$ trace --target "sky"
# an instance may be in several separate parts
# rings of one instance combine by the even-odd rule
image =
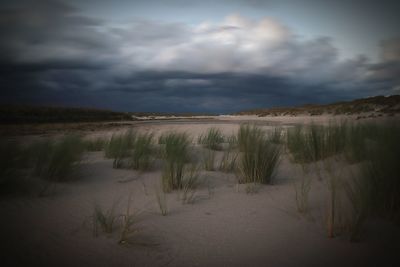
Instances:
[[[305,0],[213,0],[194,1],[184,0],[113,0],[13,0],[0,2],[0,104],[21,104],[102,108],[120,111],[229,113],[249,109],[317,103],[321,104],[372,96],[400,94],[400,3],[396,1],[343,0],[329,1]]]

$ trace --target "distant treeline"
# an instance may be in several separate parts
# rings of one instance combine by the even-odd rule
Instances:
[[[323,105],[308,104],[297,107],[280,107],[256,109],[238,112],[234,115],[247,115],[270,116],[281,116],[312,115],[332,114],[336,115],[345,114],[347,115],[358,114],[366,112],[373,112],[381,114],[393,115],[400,112],[400,95],[393,95],[388,97],[382,96],[378,96],[350,101],[348,102],[340,102]]]
[[[83,122],[106,121],[132,120],[132,116],[128,113],[105,110],[86,108],[53,107],[18,106],[12,106],[0,106],[0,123],[5,124],[28,123],[42,123],[65,122]]]
[[[135,120],[135,117],[152,117],[163,116],[167,117],[178,116],[192,117],[197,116],[210,116],[214,114],[206,113],[173,113],[151,112],[119,112],[107,110],[88,108],[53,107],[35,106],[26,106],[4,105],[0,107],[0,124],[7,124],[32,123],[81,122],[115,121]]]

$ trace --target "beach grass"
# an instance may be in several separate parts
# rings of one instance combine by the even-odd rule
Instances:
[[[182,188],[180,192],[180,198],[183,204],[190,204],[194,202],[196,191],[200,183],[200,168],[196,165],[198,164],[187,164],[184,169],[184,176],[182,182]]]
[[[48,181],[57,182],[62,182],[74,179],[72,175],[73,172],[79,164],[82,158],[85,147],[81,137],[74,135],[67,135],[56,141],[46,140],[33,145],[31,149],[33,152],[33,174]]]
[[[226,172],[231,172],[235,171],[237,160],[239,153],[235,150],[231,148],[229,148],[223,152],[223,155],[219,164],[219,171]]]
[[[107,142],[105,138],[101,137],[98,137],[98,138],[86,140],[84,141],[85,149],[86,151],[93,152],[103,151],[105,148]]]
[[[323,161],[323,166],[326,173],[328,177],[327,181],[328,183],[328,189],[329,193],[328,200],[328,205],[327,232],[328,238],[333,238],[336,234],[336,229],[339,228],[339,217],[342,213],[338,204],[340,200],[340,193],[343,184],[343,180],[342,169],[337,170],[334,166],[335,159],[330,159]]]
[[[135,139],[134,142],[133,146],[133,150],[130,155],[130,164],[131,168],[138,170],[146,170],[150,168],[151,167],[153,150],[153,144],[154,134],[152,133],[145,133],[143,134],[138,134]]]
[[[128,130],[128,131],[122,134],[115,135],[113,134],[111,138],[107,143],[105,147],[105,157],[113,159],[113,168],[123,168],[123,160],[129,156],[132,149],[133,149],[136,137],[136,133],[132,130]]]
[[[201,158],[204,169],[208,171],[214,171],[215,169],[215,164],[216,152],[213,150],[205,148],[205,149],[202,150],[201,154]]]
[[[154,186],[154,191],[156,199],[156,202],[162,216],[166,216],[168,213],[168,206],[166,193],[164,192],[163,188],[157,185]]]
[[[132,193],[130,193],[127,202],[127,206],[125,212],[120,216],[122,221],[121,228],[120,237],[118,243],[120,244],[124,244],[129,243],[131,237],[133,233],[135,233],[137,230],[135,226],[137,223],[137,215],[134,211],[133,213],[131,208],[132,198]]]
[[[298,212],[304,214],[308,212],[309,208],[309,195],[311,188],[312,179],[309,172],[309,167],[305,164],[301,164],[302,174],[299,182],[294,183],[295,195],[296,205]]]
[[[114,201],[111,206],[111,207],[107,209],[103,209],[98,203],[95,203],[93,211],[92,220],[93,218],[93,233],[95,237],[97,237],[99,233],[99,227],[102,232],[107,233],[111,233],[115,230],[117,222],[120,216],[117,212],[117,208],[118,202]]]
[[[163,188],[166,192],[176,189],[182,189],[182,180],[184,172],[183,171],[185,163],[189,162],[189,149],[190,141],[189,136],[185,133],[180,133],[172,132],[167,134],[162,138],[164,145],[162,155],[163,153],[164,163],[162,174]]]
[[[287,147],[295,162],[304,163],[316,162],[324,159],[328,157],[340,154],[345,151],[347,136],[347,122],[341,122],[339,123],[331,123],[327,126],[312,124],[307,126],[301,125],[297,125],[294,127],[287,130],[286,141]]]
[[[240,175],[239,183],[251,183],[272,184],[274,175],[279,162],[281,151],[279,146],[271,143],[267,138],[264,132],[257,126],[242,125],[239,130],[238,133],[239,146],[242,152],[239,158],[238,164]]]
[[[274,127],[274,129],[268,133],[268,137],[269,141],[275,144],[282,144],[283,140],[283,131],[281,127]]]
[[[351,210],[350,227],[349,226],[350,234],[350,242],[357,242],[361,240],[361,236],[364,222],[370,214],[371,210],[371,199],[374,189],[368,177],[359,175],[353,175],[344,183],[344,187],[347,198],[350,202],[352,211]]]
[[[388,126],[381,126],[372,138],[372,139],[368,148],[367,159],[362,170],[362,175],[368,179],[374,189],[371,197],[373,208],[375,213],[382,216],[394,219],[397,221],[400,220],[400,181],[399,177],[400,171],[400,166],[399,162],[400,156],[400,127],[397,125],[390,125]]]
[[[240,151],[244,151],[253,145],[255,144],[251,143],[256,141],[254,140],[259,140],[265,138],[265,133],[261,128],[256,126],[257,125],[245,124],[241,124],[239,129],[237,133],[237,136],[236,141]]]
[[[207,148],[208,148],[212,150],[221,150],[222,148],[221,144],[223,143],[225,139],[220,129],[212,127],[208,129],[206,133],[199,136],[198,140],[198,144],[200,144]]]

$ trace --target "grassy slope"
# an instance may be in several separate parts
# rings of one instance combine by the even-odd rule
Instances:
[[[388,97],[378,96],[350,101],[348,102],[340,102],[324,105],[319,105],[309,104],[297,107],[280,107],[261,109],[248,110],[236,113],[238,115],[278,116],[281,115],[298,115],[302,114],[311,115],[320,115],[324,113],[333,114],[359,114],[363,112],[375,112],[387,114],[391,114],[400,113],[400,95],[394,95]]]

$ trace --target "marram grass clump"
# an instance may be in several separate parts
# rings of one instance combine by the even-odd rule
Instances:
[[[113,168],[123,168],[123,160],[129,156],[132,149],[133,149],[136,138],[136,133],[130,130],[123,134],[115,135],[113,134],[110,140],[105,147],[105,157],[113,159]]]
[[[71,175],[78,165],[83,155],[84,149],[84,144],[81,138],[75,135],[68,135],[57,141],[46,140],[33,145],[31,148],[33,161],[33,171],[34,175],[49,181],[56,182],[60,182],[70,180],[73,178]]]
[[[133,169],[142,170],[146,170],[150,168],[152,163],[153,144],[154,134],[152,133],[146,133],[142,134],[138,134],[135,139],[134,142],[133,146],[133,150],[130,155],[130,165]]]
[[[215,169],[215,163],[216,153],[214,150],[208,149],[203,149],[201,153],[201,158],[203,165],[204,169],[208,171],[214,171]]]
[[[190,143],[189,136],[185,133],[177,133],[173,132],[160,137],[164,145],[162,153],[164,160],[164,165],[162,175],[163,189],[167,192],[176,189],[181,189],[182,185],[183,173],[184,166],[189,160],[189,150],[188,150]]]
[[[241,124],[240,127],[238,131],[236,140],[235,140],[240,151],[244,151],[249,149],[255,140],[259,140],[263,138],[265,138],[265,132],[260,128],[255,125],[245,124]]]
[[[195,164],[187,164],[184,169],[184,175],[182,181],[182,186],[180,194],[180,200],[181,198],[183,204],[190,204],[194,202],[197,189],[201,183],[200,178],[201,178],[200,173],[200,168]]]
[[[103,151],[106,145],[106,139],[102,137],[100,137],[93,139],[89,139],[84,141],[85,149],[90,152],[94,152]]]
[[[346,142],[348,131],[346,121],[338,124],[334,123],[331,123],[327,126],[312,124],[307,126],[299,125],[296,126],[287,130],[286,140],[287,147],[291,154],[295,162],[306,163],[316,162],[324,159],[328,157],[340,154],[344,152],[346,147]]]
[[[256,126],[242,125],[239,130],[238,134],[239,146],[242,152],[240,156],[238,164],[240,175],[239,183],[252,183],[271,184],[280,158],[281,150],[280,146],[274,144],[269,141],[262,130]]]
[[[207,148],[211,149],[212,150],[221,150],[222,148],[222,143],[223,143],[225,139],[220,129],[216,128],[209,128],[206,133],[199,136],[198,140],[198,144],[200,144]]]

